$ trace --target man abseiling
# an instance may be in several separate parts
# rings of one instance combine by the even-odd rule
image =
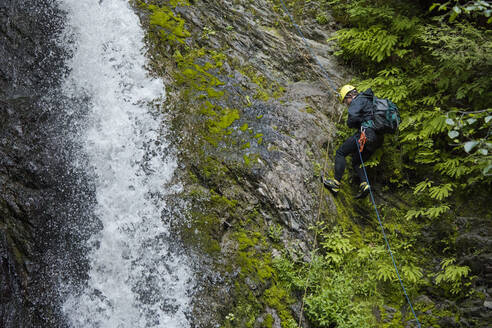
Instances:
[[[363,169],[361,165],[360,155],[361,155],[364,162],[383,144],[383,135],[377,133],[374,129],[373,117],[374,109],[373,98],[374,94],[370,88],[360,94],[353,85],[344,85],[340,91],[340,101],[348,106],[348,114],[347,125],[351,128],[357,129],[357,132],[346,140],[336,151],[335,164],[335,171],[333,179],[323,179],[324,186],[335,194],[338,193],[346,164],[346,157],[350,155],[352,158],[352,165],[360,180],[359,192],[354,198],[362,198],[368,195],[370,191],[370,187]],[[365,144],[362,151],[359,156],[359,141],[361,134],[365,134]]]

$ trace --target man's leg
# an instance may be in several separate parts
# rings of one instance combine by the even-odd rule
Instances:
[[[324,179],[323,182],[325,187],[336,195],[339,190],[340,183],[345,169],[346,163],[346,156],[350,155],[356,149],[355,142],[355,136],[352,136],[345,141],[336,151],[335,164],[335,179]]]
[[[341,180],[345,169],[346,163],[346,158],[349,154],[353,156],[355,153],[358,157],[358,150],[356,142],[357,134],[349,138],[338,148],[336,152],[335,163],[335,178],[339,183]],[[359,161],[360,163],[360,158]]]
[[[369,182],[363,168],[361,164],[361,156],[364,163],[368,160],[377,148],[379,143],[377,143],[378,139],[374,138],[371,141],[369,138],[361,154],[358,150],[354,153],[350,155],[352,155],[352,161],[353,167],[360,179],[359,193],[355,197],[356,199],[366,197],[370,192],[370,187]]]

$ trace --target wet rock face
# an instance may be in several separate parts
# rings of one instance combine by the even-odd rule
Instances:
[[[211,100],[223,108],[234,108],[240,111],[239,119],[231,126],[231,137],[236,142],[219,141],[217,147],[203,147],[203,153],[225,166],[225,170],[205,166],[206,159],[200,158],[202,148],[194,146],[200,124],[188,126],[187,122],[201,122],[196,110],[178,107],[180,103],[199,109],[199,98],[196,104],[187,96],[179,97],[179,88],[172,89],[174,81],[169,81],[169,101],[177,106],[176,133],[183,137],[176,145],[184,151],[182,161],[197,178],[187,186],[188,190],[201,190],[205,196],[211,190],[224,198],[240,202],[230,214],[220,210],[220,223],[214,226],[212,234],[220,243],[220,255],[197,257],[197,280],[200,288],[194,296],[193,321],[195,327],[210,327],[222,325],[232,305],[242,303],[239,294],[250,292],[258,300],[270,286],[254,277],[256,273],[243,279],[241,272],[248,270],[235,263],[239,249],[236,231],[248,215],[257,215],[254,228],[246,227],[247,233],[256,229],[266,231],[278,229],[276,237],[281,247],[293,257],[308,253],[312,243],[312,235],[308,229],[316,220],[319,208],[320,189],[319,178],[325,164],[324,157],[327,146],[333,142],[334,123],[339,117],[341,108],[329,85],[321,80],[310,64],[316,65],[309,55],[303,40],[294,34],[288,24],[278,26],[276,21],[282,21],[281,14],[274,11],[271,2],[261,0],[256,2],[236,1],[196,1],[190,6],[179,7],[175,9],[187,23],[186,27],[192,36],[186,40],[188,47],[211,49],[227,56],[217,74],[224,85],[218,88],[226,94],[223,98]],[[312,24],[303,22],[302,29],[310,46],[332,78],[339,84],[347,79],[346,74],[336,63],[326,42],[333,30],[312,28]],[[263,314],[258,317],[254,327],[272,326],[279,327],[281,321],[278,309],[266,307]],[[221,176],[231,174],[223,182],[204,173],[209,169]],[[252,154],[251,158],[259,157],[242,167],[243,154]],[[299,317],[301,305],[297,302],[291,313]],[[239,145],[247,143],[247,150],[234,148],[231,144]],[[233,325],[246,326],[254,323],[236,321]],[[159,45],[167,48],[165,53],[174,53],[169,44]],[[261,246],[256,244],[254,254],[262,254]],[[328,195],[326,203],[334,210],[334,204]],[[307,320],[303,318],[304,327]]]
[[[56,104],[47,102],[50,92],[56,88],[63,74],[63,61],[66,55],[56,44],[56,38],[62,28],[63,15],[52,0],[5,0],[0,2],[0,206],[0,327],[36,326],[42,324],[40,306],[35,291],[40,288],[44,266],[41,262],[45,250],[47,226],[54,223],[58,209],[53,206],[61,197],[68,199],[70,194],[61,184],[66,167],[65,160],[67,156],[60,151],[59,130],[55,129],[60,121],[60,111],[55,110]]]
[[[13,98],[24,96],[30,97],[40,95],[59,79],[61,71],[55,68],[60,67],[63,57],[61,49],[56,46],[54,38],[60,31],[62,24],[63,17],[55,5],[55,1],[51,0],[34,1],[30,0],[5,0],[0,3],[0,37],[2,41],[0,48],[0,84],[2,92]]]

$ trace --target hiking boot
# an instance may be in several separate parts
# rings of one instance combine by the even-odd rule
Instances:
[[[370,192],[370,186],[367,182],[363,182],[360,184],[359,193],[353,198],[358,199],[363,198],[367,196]]]
[[[336,195],[339,192],[340,182],[335,179],[322,179],[325,188],[326,188]]]

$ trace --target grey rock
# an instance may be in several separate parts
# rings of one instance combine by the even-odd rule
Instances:
[[[75,280],[85,271],[87,263],[81,259],[84,252],[85,233],[94,222],[89,218],[84,222],[76,224],[73,220],[88,209],[77,200],[91,200],[92,186],[76,184],[76,177],[85,180],[86,176],[71,167],[70,163],[75,150],[66,137],[75,129],[72,116],[66,115],[62,109],[65,100],[58,91],[61,79],[67,71],[64,62],[68,55],[60,46],[56,39],[63,27],[64,17],[55,0],[0,0],[0,180],[1,184],[0,201],[0,327],[34,327],[61,326],[60,310],[57,306],[58,291],[54,292],[56,281],[70,278]],[[62,275],[58,275],[57,260],[68,270]],[[75,237],[73,231],[80,228]]]

